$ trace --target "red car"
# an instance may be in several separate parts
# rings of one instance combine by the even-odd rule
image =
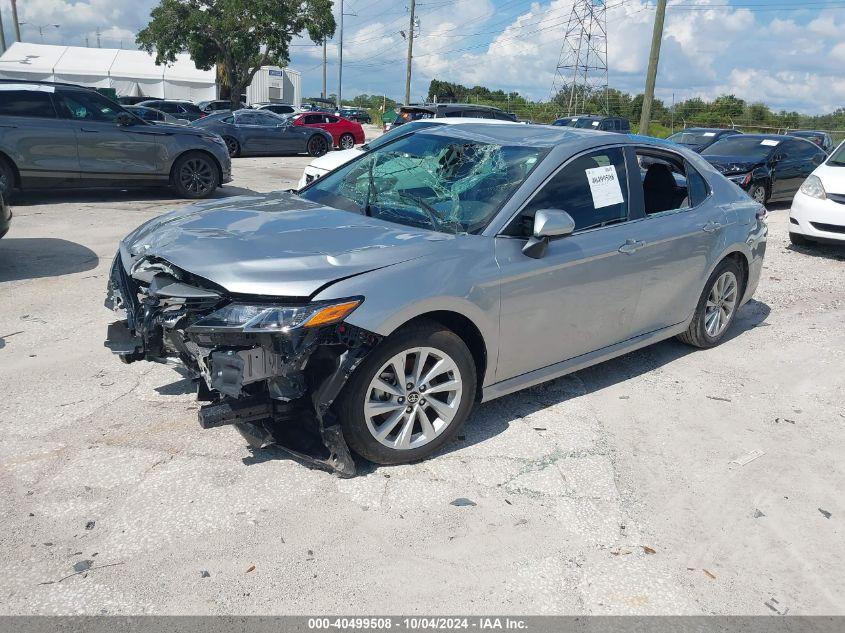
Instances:
[[[298,126],[317,127],[323,129],[331,134],[335,146],[341,149],[351,149],[354,145],[365,143],[365,136],[361,124],[330,114],[313,112],[315,113],[304,113],[295,117],[293,124]]]

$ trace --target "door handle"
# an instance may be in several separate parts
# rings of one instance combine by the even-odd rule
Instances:
[[[722,227],[722,224],[714,220],[710,220],[704,225],[700,228],[705,232],[712,233],[718,230]]]
[[[619,253],[632,254],[644,247],[646,245],[644,241],[629,239],[623,245],[618,248]]]
[[[99,133],[99,130],[93,129],[80,128],[80,131],[88,133]]]
[[[16,129],[18,127],[17,125],[9,124],[2,124],[1,126],[0,124],[0,128],[12,129]]]

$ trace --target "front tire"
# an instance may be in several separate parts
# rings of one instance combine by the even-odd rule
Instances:
[[[810,241],[804,236],[798,233],[790,232],[789,235],[789,239],[792,245],[797,246],[807,246]]]
[[[337,402],[337,412],[340,418],[344,436],[350,448],[362,457],[379,464],[400,464],[413,462],[428,457],[449,441],[465,422],[474,404],[477,378],[473,357],[463,340],[454,333],[433,322],[426,321],[403,328],[390,336],[370,354],[352,376]]]
[[[6,159],[0,157],[0,196],[8,201],[11,197],[12,190],[14,186],[14,172],[12,167]]]
[[[173,184],[178,193],[183,197],[193,199],[204,198],[212,194],[219,185],[219,173],[216,165],[212,158],[200,152],[190,152],[180,157],[176,162],[173,169]]]
[[[355,140],[353,134],[345,133],[340,137],[339,142],[339,147],[344,150],[352,149],[355,144]]]
[[[240,153],[240,148],[239,144],[237,140],[233,138],[228,136],[224,136],[223,138],[227,148],[228,153],[231,158],[237,157]]]
[[[768,193],[766,185],[763,183],[754,183],[749,190],[748,194],[752,199],[761,204],[765,204],[768,200]]]
[[[694,347],[709,348],[716,346],[721,342],[733,321],[744,291],[745,279],[739,266],[733,259],[725,259],[716,268],[708,279],[698,303],[692,320],[686,332],[679,335],[679,340]]]
[[[307,145],[307,151],[310,157],[319,157],[325,155],[329,149],[329,142],[321,135],[316,135],[310,138]]]

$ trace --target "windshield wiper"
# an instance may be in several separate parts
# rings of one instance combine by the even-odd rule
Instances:
[[[362,210],[366,216],[371,217],[372,215],[372,211],[370,205],[371,196],[375,190],[375,186],[373,173],[375,160],[370,162],[368,173],[368,185],[366,198]]]
[[[418,204],[423,212],[424,211],[435,230],[440,230],[445,219],[440,214],[438,210],[424,200],[419,197],[402,190],[396,190],[395,193],[400,197],[414,202]],[[450,221],[454,228],[455,222]],[[459,231],[455,230],[455,234]]]

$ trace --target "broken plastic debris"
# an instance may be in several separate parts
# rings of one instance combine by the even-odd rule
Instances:
[[[766,516],[763,512],[758,509],[755,508],[754,515],[753,513],[753,518],[761,518]]]
[[[85,526],[85,529],[88,530],[92,530],[95,526],[95,521],[91,520],[93,521],[88,521]]]
[[[705,569],[701,570],[712,580],[716,580],[716,576],[709,571]]]
[[[458,498],[449,503],[451,505],[459,507],[468,506],[476,506],[477,504],[471,500],[467,498]]]
[[[200,577],[203,578],[208,578],[210,577],[210,573],[206,570],[202,570],[200,573]]]
[[[256,566],[255,565],[251,565],[246,571],[245,573],[249,573],[255,570],[256,568]]]
[[[642,546],[643,550],[646,554],[656,554],[656,550],[648,546]]]
[[[739,466],[743,466],[760,457],[766,453],[758,449],[754,449],[748,453],[736,459],[731,461],[730,464],[735,464]]]
[[[831,513],[827,511],[820,508],[818,508],[819,511],[825,518],[830,519],[832,515]]]

